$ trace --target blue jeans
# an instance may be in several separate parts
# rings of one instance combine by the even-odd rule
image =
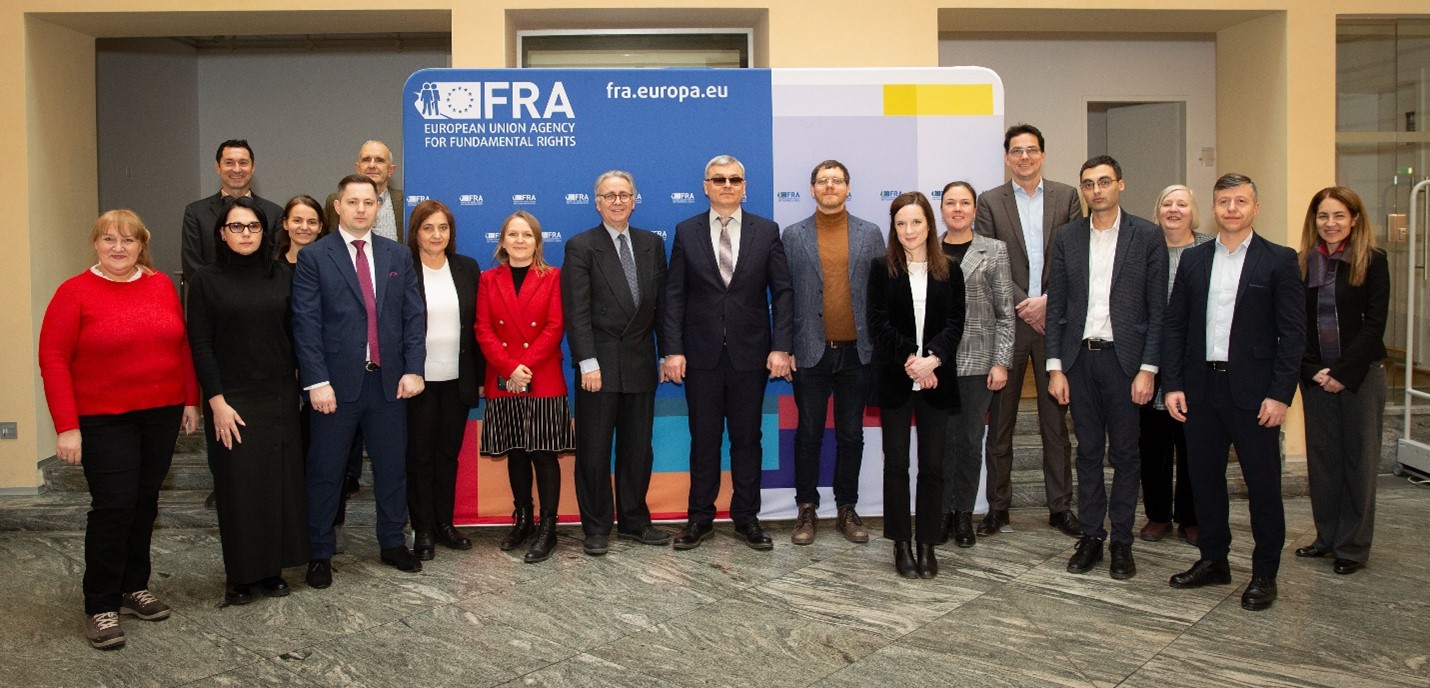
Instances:
[[[793,390],[798,412],[798,424],[794,443],[796,503],[820,504],[818,485],[828,405],[832,393],[834,401],[835,457],[833,487],[837,507],[854,506],[858,500],[858,483],[863,451],[863,415],[868,396],[869,377],[868,366],[860,362],[857,347],[826,347],[823,356],[814,366],[801,362],[793,377]]]

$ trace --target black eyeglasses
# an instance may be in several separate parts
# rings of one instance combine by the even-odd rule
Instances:
[[[744,183],[745,179],[739,176],[726,177],[720,176],[715,176],[704,180],[716,186],[738,186]]]
[[[224,229],[234,234],[239,234],[245,232],[252,234],[256,234],[261,232],[263,228],[262,222],[255,221],[250,223],[232,222],[223,225]]]

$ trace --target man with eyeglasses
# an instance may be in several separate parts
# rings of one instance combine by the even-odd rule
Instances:
[[[566,334],[579,382],[575,397],[576,437],[575,488],[584,533],[583,552],[594,557],[607,554],[612,523],[618,518],[617,537],[646,545],[666,546],[671,535],[653,527],[646,499],[653,466],[652,439],[655,391],[660,381],[656,352],[655,329],[666,282],[667,264],[663,240],[652,232],[632,227],[629,222],[638,197],[633,178],[627,171],[613,170],[602,174],[595,180],[595,204],[602,223],[567,240],[560,277]],[[613,437],[615,441],[615,496],[613,501],[611,474]]]
[[[276,204],[252,193],[251,187],[256,166],[252,148],[245,139],[231,139],[221,143],[216,151],[214,168],[221,183],[219,191],[213,195],[194,201],[186,206],[183,217],[181,247],[183,277],[185,282],[190,281],[194,272],[200,267],[213,262],[216,256],[215,241],[216,224],[224,210],[225,198],[251,196],[260,209],[268,246],[276,245],[276,234],[283,210]]]
[[[817,163],[810,175],[811,193],[816,203],[815,214],[785,229],[783,240],[794,291],[793,388],[798,415],[794,452],[797,516],[791,540],[795,545],[808,545],[815,541],[821,495],[818,485],[828,404],[833,396],[835,448],[833,492],[836,506],[836,529],[850,542],[867,543],[869,534],[857,512],[859,477],[863,451],[863,412],[868,401],[873,344],[867,328],[867,286],[871,261],[886,252],[880,226],[849,214],[846,205],[851,185],[848,169],[835,159]]]
[[[1118,200],[1125,185],[1118,161],[1103,154],[1085,161],[1080,170],[1080,189],[1091,215],[1059,227],[1053,235],[1049,254],[1046,348],[1050,395],[1060,404],[1070,404],[1078,443],[1076,462],[1082,537],[1066,568],[1071,573],[1084,574],[1103,558],[1103,544],[1109,537],[1103,518],[1111,517],[1110,576],[1121,581],[1135,576],[1136,568],[1132,554],[1133,524],[1140,485],[1140,407],[1151,400],[1160,358],[1159,346],[1166,293],[1167,255],[1161,230],[1151,222],[1124,212]],[[1115,471],[1110,496],[1104,488],[1104,455]]]
[[[709,209],[677,224],[661,318],[662,377],[685,386],[691,442],[688,523],[674,538],[675,549],[693,549],[711,535],[721,477],[722,441],[728,426],[730,445],[731,518],[738,534],[750,548],[768,550],[774,544],[759,522],[762,463],[762,414],[767,380],[790,377],[789,353],[793,334],[793,291],[777,223],[741,209],[746,187],[745,166],[732,156],[720,155],[705,166],[704,191],[710,202]]]
[[[1011,177],[1008,182],[985,193],[978,198],[975,231],[1002,241],[1008,246],[1016,312],[1014,347],[1007,387],[996,395],[990,410],[990,431],[987,444],[987,498],[990,510],[976,529],[979,536],[994,536],[1008,524],[1012,495],[1013,438],[1026,371],[1031,357],[1042,443],[1042,464],[1050,525],[1075,538],[1082,534],[1079,522],[1071,507],[1072,483],[1072,457],[1066,421],[1066,408],[1049,397],[1044,335],[1048,272],[1045,254],[1053,239],[1054,229],[1082,216],[1076,188],[1042,178],[1045,149],[1043,133],[1030,124],[1017,124],[1005,131],[1005,161]]]
[[[354,174],[344,178],[338,185],[338,229],[300,251],[293,281],[292,324],[301,385],[313,409],[307,478],[310,555],[306,579],[312,588],[323,589],[332,583],[331,559],[336,547],[334,524],[350,450],[357,432],[361,428],[371,461],[376,505],[376,531],[382,562],[407,573],[421,571],[421,562],[405,545],[403,528],[407,518],[406,467],[407,400],[423,391],[426,354],[426,310],[409,249],[371,231],[379,207],[376,186],[368,177]]]
[[[372,229],[374,233],[401,243],[405,242],[405,227],[404,220],[405,202],[402,190],[390,185],[391,177],[397,168],[389,147],[382,141],[373,139],[364,142],[360,148],[358,159],[355,164],[356,172],[372,179],[378,190],[379,200],[379,210]],[[337,227],[338,217],[333,208],[338,196],[335,192],[329,195],[324,204],[324,218],[325,231],[330,232]]]

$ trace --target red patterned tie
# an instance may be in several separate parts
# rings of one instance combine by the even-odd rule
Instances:
[[[378,327],[375,303],[375,292],[368,260],[363,249],[367,242],[363,240],[352,240],[352,244],[356,249],[356,271],[367,317],[367,341],[369,352],[369,361],[376,366],[381,366],[378,336]]]

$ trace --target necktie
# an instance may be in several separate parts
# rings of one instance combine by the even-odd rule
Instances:
[[[377,316],[375,306],[375,295],[374,286],[368,260],[363,249],[367,242],[363,240],[352,240],[352,244],[356,250],[356,271],[367,317],[367,334],[368,356],[369,361],[375,365],[380,366],[381,362],[379,349]]]
[[[732,279],[733,269],[733,256],[732,243],[727,226],[733,217],[720,217],[721,230],[719,238],[719,249],[717,259],[719,270],[723,281],[727,287]]]
[[[626,232],[621,232],[618,236],[618,255],[630,289],[634,303],[640,304],[640,292],[636,268]]]

